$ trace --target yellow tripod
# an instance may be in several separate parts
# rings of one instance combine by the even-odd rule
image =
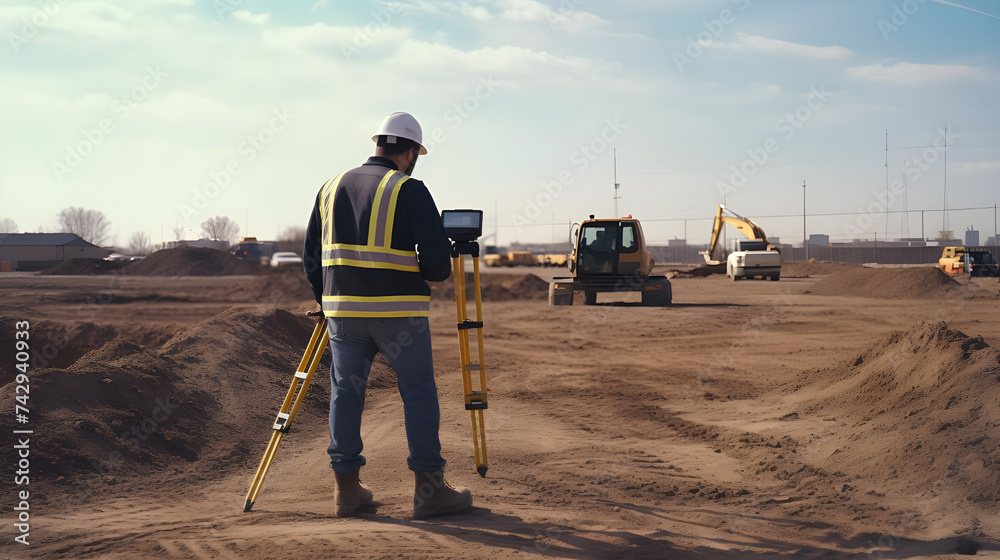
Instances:
[[[273,433],[247,495],[243,511],[249,513],[256,500],[268,471],[277,451],[278,445],[284,433],[288,432],[301,405],[312,378],[328,344],[327,323],[321,310],[307,314],[312,317],[319,317],[305,352],[297,368],[291,385],[280,408],[273,426]]]
[[[479,244],[474,241],[455,241],[452,246],[453,269],[458,323],[457,322],[461,360],[461,368],[466,409],[470,411],[473,431],[473,438],[476,468],[481,477],[485,477],[488,468],[483,411],[488,408],[481,291],[480,286],[479,255]],[[468,320],[466,302],[466,283],[464,263],[464,255],[471,255],[473,264],[473,285],[476,307],[476,321]],[[478,344],[478,363],[471,363],[470,340],[470,330],[475,330]],[[473,372],[478,372],[478,387],[474,387]]]

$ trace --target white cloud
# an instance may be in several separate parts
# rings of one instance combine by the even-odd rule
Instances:
[[[485,21],[492,18],[492,14],[483,6],[473,6],[465,2],[461,4],[460,10],[461,14],[471,19],[481,21]]]
[[[566,2],[559,4],[559,11],[555,10],[551,7],[536,0],[498,0],[497,5],[502,10],[500,14],[502,18],[514,21],[545,22],[549,24],[555,29],[564,29],[576,32],[590,30],[607,25],[609,22],[591,13],[581,10],[572,2]]]
[[[960,65],[943,65],[910,63],[897,60],[892,60],[885,63],[876,62],[870,65],[846,68],[845,72],[847,76],[854,79],[903,86],[942,84],[949,84],[959,81],[971,81],[978,82],[996,80],[996,75],[983,68]]]
[[[486,47],[469,51],[462,51],[446,45],[412,41],[407,41],[389,62],[400,72],[416,72],[423,76],[432,75],[442,76],[469,73],[479,74],[483,76],[491,75],[497,80],[509,85],[528,80],[534,83],[553,82],[563,83],[599,79],[614,69],[612,64],[578,57],[562,57],[543,51],[536,51],[523,47],[507,45],[498,48]]]
[[[249,23],[257,25],[265,25],[270,19],[270,14],[267,13],[255,14],[245,10],[237,10],[232,13],[233,19],[246,23]]]
[[[975,175],[992,173],[996,173],[1000,172],[1000,161],[981,161],[977,162],[964,162],[959,165],[959,174],[964,175]]]
[[[741,32],[734,33],[735,41],[728,43],[722,43],[714,42],[706,46],[710,48],[726,49],[738,52],[757,52],[777,56],[782,56],[811,59],[831,60],[848,58],[855,53],[851,50],[837,45],[821,47],[799,44],[760,36],[748,35]]]
[[[492,11],[484,5],[474,5],[467,2],[456,3],[452,2],[434,3],[422,0],[414,0],[404,5],[409,9],[436,15],[458,15],[480,22],[491,21],[498,18],[513,22],[547,23],[552,30],[562,30],[577,32],[609,28],[609,22],[591,13],[582,10],[577,7],[580,2],[561,2],[554,8],[536,0],[490,0],[486,3],[496,9]]]
[[[318,0],[310,9],[310,11],[314,11],[321,8],[326,6],[327,4],[327,0]]]
[[[273,27],[265,29],[262,36],[271,45],[289,49],[300,50],[323,51],[327,50],[341,53],[343,49],[365,50],[371,45],[388,46],[398,46],[411,37],[412,33],[408,29],[387,26],[377,28],[374,33],[364,28],[356,27],[333,26],[323,23],[315,23],[305,27]]]

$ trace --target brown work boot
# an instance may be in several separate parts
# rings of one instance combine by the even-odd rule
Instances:
[[[462,511],[472,506],[472,497],[469,489],[461,487],[457,488],[453,487],[444,480],[443,471],[415,472],[414,508],[413,513],[413,519],[423,519],[435,516]]]
[[[335,500],[337,517],[347,517],[355,515],[358,511],[373,506],[372,492],[367,488],[361,485],[359,478],[359,471],[349,473],[335,473],[336,485]]]

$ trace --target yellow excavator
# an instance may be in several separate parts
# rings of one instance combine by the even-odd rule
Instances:
[[[640,221],[629,216],[617,219],[595,219],[593,214],[588,219],[574,226],[571,236],[575,238],[573,250],[568,259],[568,265],[573,277],[553,278],[549,288],[549,305],[573,305],[573,291],[584,291],[586,305],[597,304],[597,294],[603,292],[641,292],[642,304],[652,306],[666,306],[672,303],[671,284],[665,276],[651,276],[654,260],[645,243]]]
[[[725,224],[730,225],[745,235],[749,239],[738,242],[738,250],[729,255],[726,261],[726,274],[734,281],[743,278],[761,277],[776,281],[780,279],[781,257],[779,249],[768,241],[763,228],[748,218],[741,216],[721,205],[717,209],[713,225],[712,236],[708,251],[700,252],[709,266],[718,266],[722,264],[722,249],[718,245],[718,241]]]

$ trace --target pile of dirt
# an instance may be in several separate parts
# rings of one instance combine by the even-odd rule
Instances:
[[[157,348],[146,347],[123,333],[83,355],[66,367],[31,371],[31,424],[45,427],[45,445],[32,448],[32,481],[75,486],[77,492],[52,492],[78,502],[119,482],[142,480],[134,475],[145,475],[155,470],[165,476],[184,476],[191,482],[215,478],[235,468],[253,468],[266,444],[276,412],[286,392],[313,328],[313,319],[281,310],[259,311],[247,308],[234,308],[180,331]],[[299,417],[308,419],[310,425],[324,425],[329,392],[322,382],[311,385]],[[14,402],[14,383],[0,388],[0,398]],[[323,360],[317,377],[323,378],[330,362]]]
[[[927,267],[911,268],[876,268],[852,267],[840,271],[818,281],[809,289],[812,294],[836,296],[855,296],[879,298],[940,298],[959,291],[963,287],[953,279],[936,268]]]
[[[300,303],[315,302],[315,297],[305,276],[302,266],[286,266],[278,269],[268,267],[250,282],[234,286],[231,292],[231,301],[265,303],[280,307],[286,307]]]
[[[781,274],[783,278],[805,278],[818,275],[828,275],[859,268],[859,265],[839,262],[810,259],[806,261],[784,261],[782,264],[782,270]]]
[[[44,275],[93,275],[110,274],[119,271],[129,263],[123,260],[117,261],[110,261],[102,259],[90,258],[71,258],[64,261],[52,268],[40,271],[39,274]]]
[[[949,504],[970,502],[995,509],[1000,500],[1000,413],[996,405],[1000,397],[1000,353],[978,337],[970,337],[941,323],[923,324],[907,332],[897,332],[869,346],[861,355],[819,374],[820,381],[801,390],[808,410],[843,425],[841,429],[808,445],[811,458],[818,465],[833,465],[852,479],[851,485],[869,487],[871,492],[946,499]]]
[[[480,273],[480,281],[481,297],[483,301],[506,301],[528,299],[547,299],[549,283],[535,274]],[[443,282],[431,284],[432,294],[432,299],[443,299],[447,301],[454,301],[454,276]],[[467,300],[474,300],[473,284],[474,280],[472,272],[466,272],[466,279]]]
[[[717,274],[726,274],[726,262],[714,265],[705,265],[694,267],[686,271],[676,270],[678,276],[697,277],[705,277]]]
[[[29,356],[28,363],[32,371],[47,368],[67,368],[87,353],[117,338],[124,336],[145,346],[159,346],[173,334],[169,327],[135,322],[120,324],[97,324],[88,321],[67,323],[44,320],[30,321],[31,338],[28,352]],[[15,324],[20,320],[9,316],[0,316],[0,347],[14,349],[16,341]],[[2,352],[0,356],[0,386],[10,383],[18,372],[15,352]]]
[[[225,275],[246,275],[257,274],[267,270],[258,265],[237,259],[233,254],[215,249],[187,246],[160,250],[139,261],[131,263],[123,268],[123,273],[130,275],[161,276],[202,276]]]
[[[536,275],[532,274],[517,275],[503,274],[481,276],[482,299],[489,301],[503,301],[521,299],[547,299],[548,295],[549,283]]]

